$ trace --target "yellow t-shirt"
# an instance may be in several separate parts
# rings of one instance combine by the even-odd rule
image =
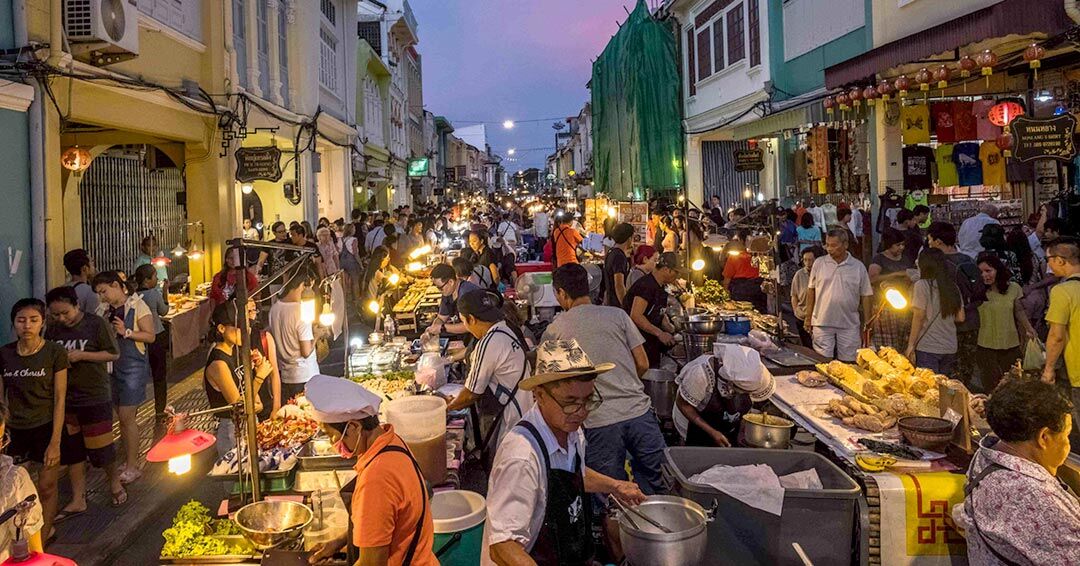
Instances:
[[[996,186],[1004,186],[1006,182],[1006,172],[1005,159],[1000,148],[992,141],[985,141],[980,145],[979,158],[982,163],[983,181],[983,185]]]
[[[1065,325],[1067,329],[1067,335],[1063,355],[1067,371],[1072,387],[1080,387],[1080,277],[1073,276],[1050,288],[1049,305],[1045,318],[1048,323]]]
[[[924,104],[914,104],[901,107],[901,119],[902,141],[905,145],[917,144],[930,142],[930,120],[929,107]]]

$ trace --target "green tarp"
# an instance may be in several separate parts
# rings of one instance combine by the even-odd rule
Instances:
[[[656,193],[681,186],[683,161],[680,101],[680,81],[676,43],[670,22],[654,20],[643,0],[639,0],[636,7],[593,65],[591,84],[595,180],[597,192],[604,192],[616,200],[644,200],[647,190]]]

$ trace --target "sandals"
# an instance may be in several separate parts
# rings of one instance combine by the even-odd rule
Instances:
[[[112,503],[113,507],[119,507],[124,505],[128,500],[128,494],[126,490],[122,488],[119,492],[112,493]]]
[[[85,514],[87,511],[87,509],[77,510],[66,510],[66,509],[58,512],[54,518],[53,524],[59,524],[69,519]]]

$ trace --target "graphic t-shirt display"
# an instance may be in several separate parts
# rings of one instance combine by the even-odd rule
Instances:
[[[954,148],[953,159],[957,169],[960,186],[973,186],[983,184],[982,167],[979,157],[979,143],[968,142],[966,143],[956,144]]]
[[[957,169],[953,160],[954,144],[941,144],[935,150],[935,157],[937,168],[937,182],[938,186],[945,187],[955,186],[959,184]]]
[[[1004,186],[1006,179],[1005,159],[1001,150],[997,145],[995,141],[983,141],[980,146],[979,155],[982,166],[982,174],[983,184],[994,186]]]
[[[1002,128],[993,124],[989,119],[989,111],[995,104],[995,100],[984,99],[972,102],[972,110],[976,120],[976,129],[978,139],[990,141],[996,140],[1002,133]]]
[[[972,108],[972,103],[967,101],[952,101],[952,109],[954,124],[954,129],[956,140],[960,141],[977,139],[977,123]]]
[[[932,188],[931,166],[935,158],[934,150],[926,146],[908,146],[903,148],[903,181],[904,189],[908,191]]]
[[[931,105],[931,112],[933,120],[934,131],[939,143],[952,143],[956,141],[951,102],[936,102]]]
[[[924,104],[916,104],[908,106],[901,107],[901,123],[902,141],[906,145],[930,142],[930,111],[928,106]]]
[[[46,331],[46,339],[56,342],[68,351],[119,353],[113,327],[101,317],[90,313],[84,313],[82,319],[74,327],[67,327],[60,323],[50,324]],[[72,407],[86,407],[110,402],[112,398],[109,366],[107,362],[77,361],[71,362],[68,374],[66,404]]]

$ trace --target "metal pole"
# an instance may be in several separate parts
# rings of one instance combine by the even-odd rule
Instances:
[[[257,417],[255,407],[255,391],[250,363],[250,351],[251,343],[247,312],[248,292],[246,280],[246,249],[243,239],[239,238],[236,243],[240,257],[239,265],[236,269],[237,277],[237,289],[236,294],[241,314],[239,318],[241,341],[240,361],[242,370],[244,392],[243,401],[244,405],[245,433],[248,446],[248,459],[252,491],[252,501],[257,502],[261,500],[261,492],[257,432]]]

